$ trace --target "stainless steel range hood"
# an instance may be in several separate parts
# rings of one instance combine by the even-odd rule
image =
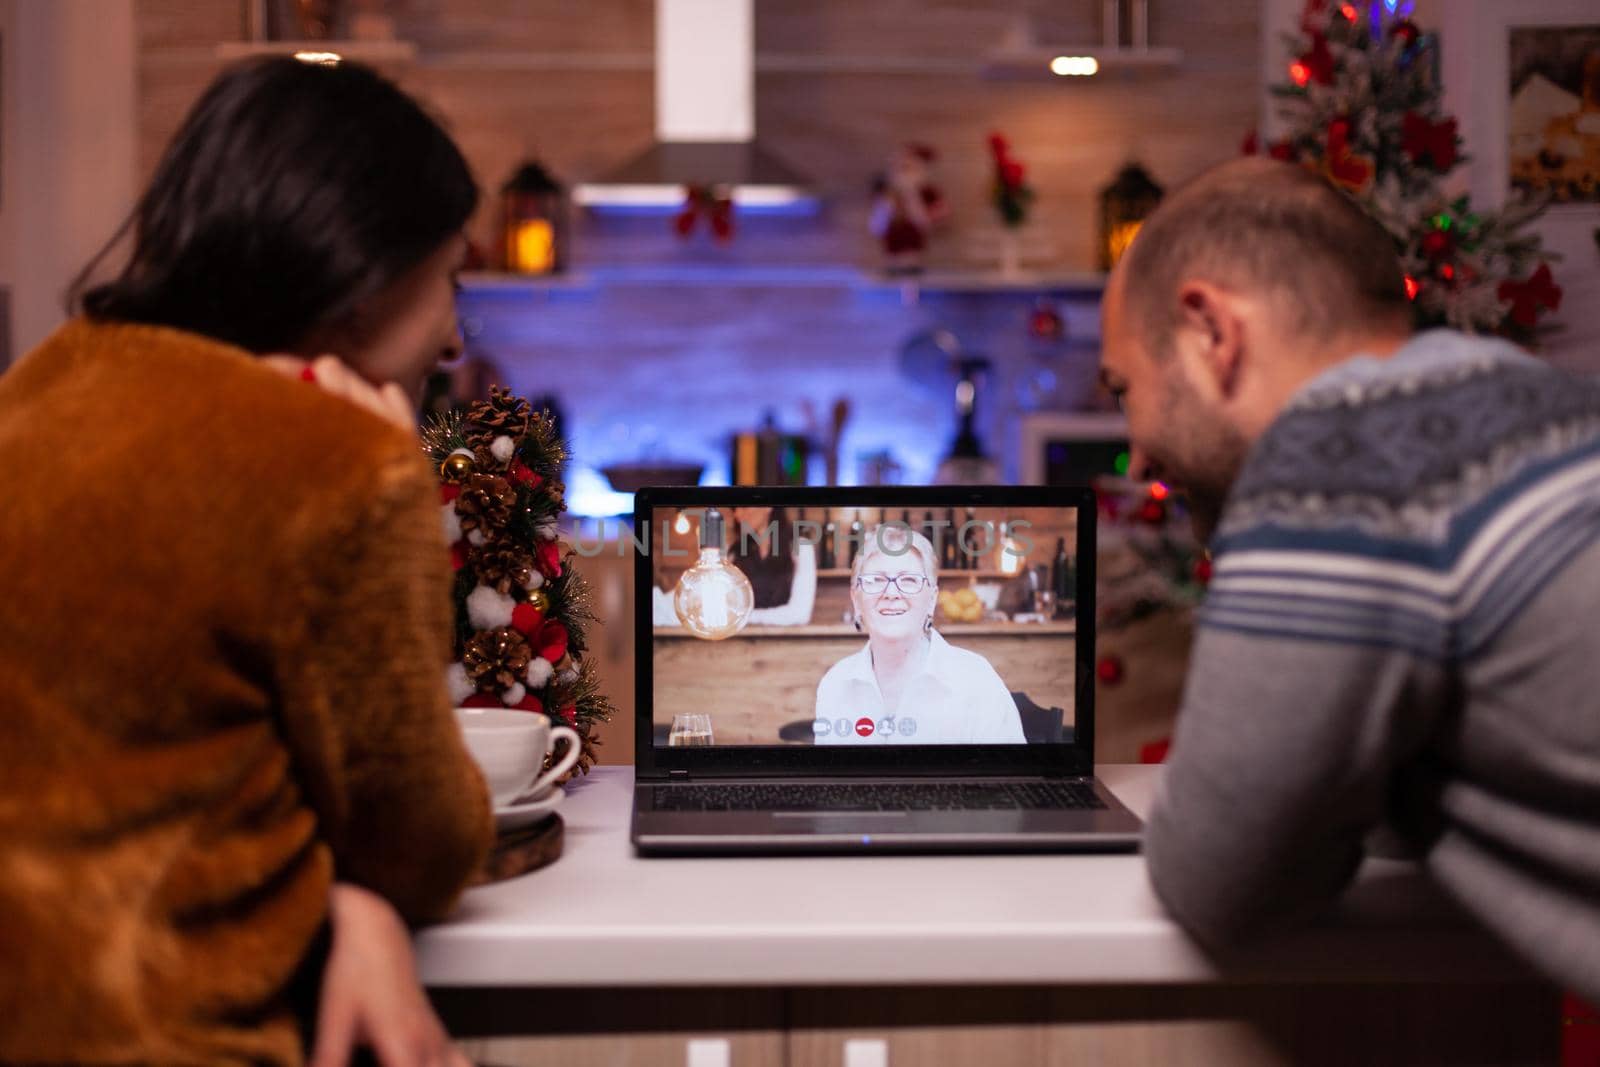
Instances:
[[[802,210],[814,209],[819,199],[808,182],[760,145],[754,134],[754,0],[656,0],[656,143],[625,164],[597,180],[573,186],[574,202],[590,208],[676,209],[683,204],[687,185],[710,185],[728,189],[736,207]]]

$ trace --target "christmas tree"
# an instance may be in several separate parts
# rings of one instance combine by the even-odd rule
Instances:
[[[1467,332],[1499,334],[1530,343],[1543,315],[1558,308],[1561,298],[1539,236],[1527,228],[1546,206],[1538,200],[1511,201],[1503,212],[1474,211],[1467,198],[1447,195],[1444,178],[1464,162],[1456,120],[1442,113],[1434,44],[1409,18],[1394,13],[1394,3],[1373,2],[1369,8],[1333,0],[1308,0],[1298,33],[1289,35],[1289,82],[1274,87],[1289,134],[1267,150],[1275,158],[1301,162],[1322,172],[1353,197],[1395,237],[1419,327],[1447,325]],[[1253,136],[1245,142],[1247,153],[1259,150]]]
[[[461,706],[501,706],[545,714],[576,729],[583,741],[579,767],[586,772],[596,759],[593,727],[608,720],[613,710],[585,660],[585,628],[594,621],[587,586],[559,540],[557,520],[565,508],[561,471],[566,455],[548,412],[534,412],[527,401],[495,386],[489,400],[433,417],[423,432],[423,444],[440,468],[442,517],[455,574],[456,625],[453,662],[448,675],[452,698]]]

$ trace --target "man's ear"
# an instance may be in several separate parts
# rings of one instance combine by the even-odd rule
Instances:
[[[1230,399],[1237,392],[1243,367],[1246,332],[1245,321],[1237,297],[1212,283],[1200,280],[1190,280],[1181,284],[1178,291],[1180,322],[1186,335],[1184,348],[1198,360],[1199,365],[1208,375],[1221,397]]]

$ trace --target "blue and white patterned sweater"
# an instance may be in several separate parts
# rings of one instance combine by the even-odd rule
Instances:
[[[1214,578],[1201,619],[1175,744],[1146,841],[1153,881],[1169,908],[1205,942],[1227,943],[1312,911],[1336,895],[1353,876],[1367,832],[1385,824],[1398,831],[1438,880],[1481,920],[1551,976],[1600,998],[1600,534],[1600,385],[1560,374],[1505,343],[1436,331],[1419,335],[1388,359],[1357,357],[1325,372],[1301,389],[1253,448],[1227,503],[1213,546]]]

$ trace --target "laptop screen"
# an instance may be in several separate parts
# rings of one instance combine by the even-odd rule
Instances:
[[[1078,619],[1078,511],[1072,506],[877,507],[873,506],[749,507],[650,507],[651,722],[656,747],[1018,745],[1074,741]]]

